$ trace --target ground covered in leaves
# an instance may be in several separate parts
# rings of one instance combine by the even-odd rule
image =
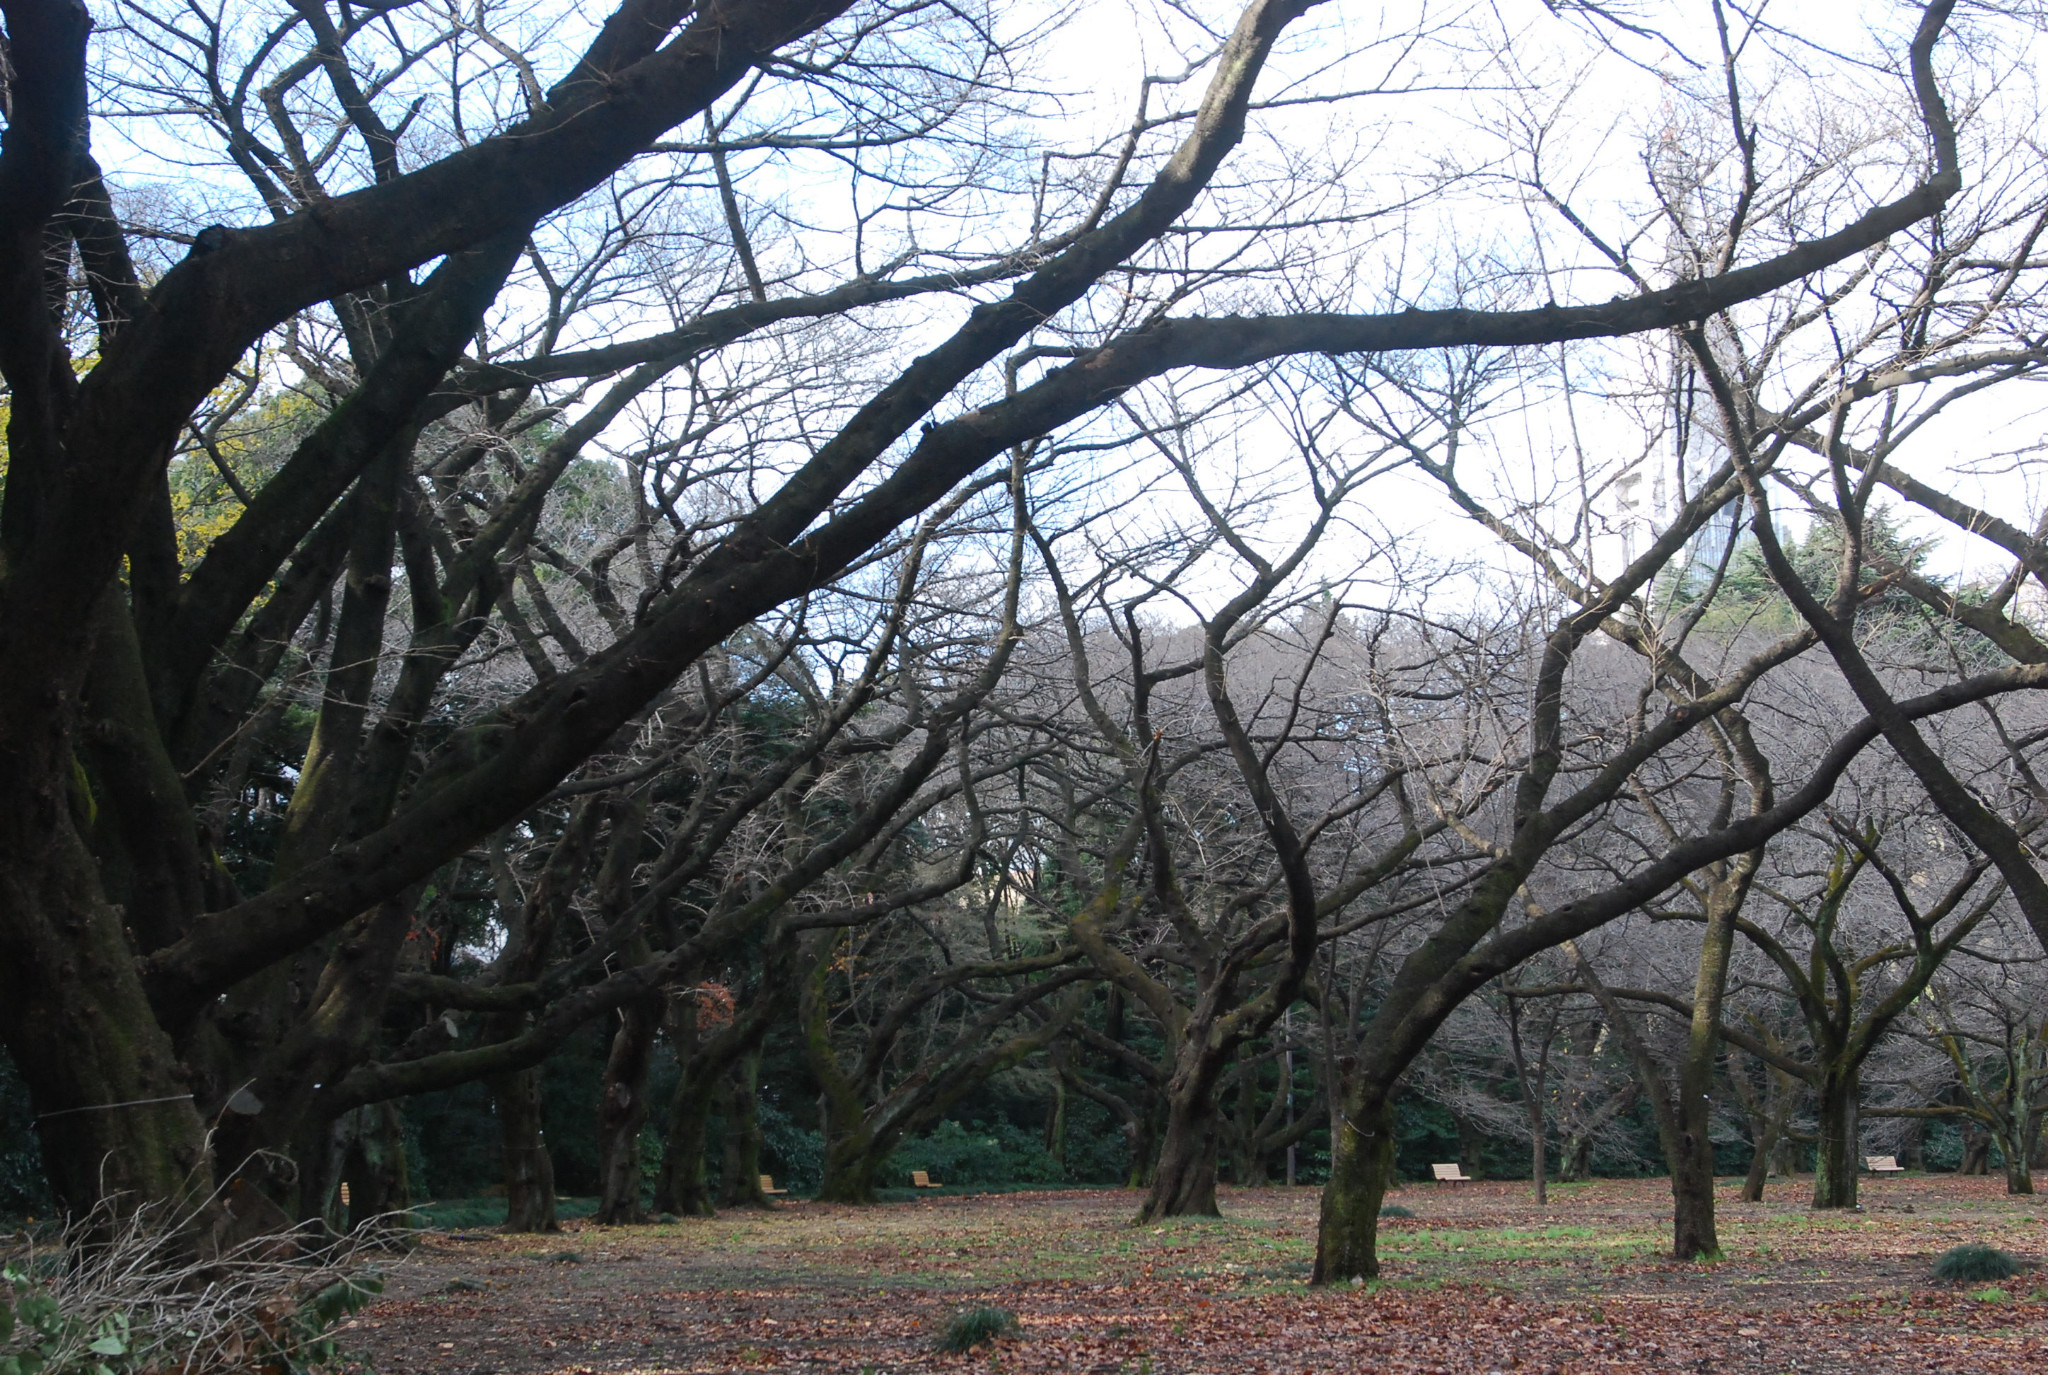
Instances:
[[[1136,1193],[1093,1191],[927,1198],[864,1209],[806,1203],[645,1228],[607,1229],[576,1222],[556,1237],[436,1234],[387,1269],[388,1293],[340,1335],[384,1375],[547,1375],[737,1371],[884,1372],[927,1370],[1118,1372],[1122,1375],[1342,1371],[1451,1372],[2048,1372],[2048,1200],[2006,1197],[2001,1180],[1942,1176],[1870,1180],[1861,1213],[1810,1213],[1805,1182],[1773,1183],[1765,1204],[1743,1205],[1729,1183],[1718,1211],[1727,1258],[1711,1265],[1667,1260],[1669,1191],[1662,1179],[1554,1187],[1540,1208],[1526,1182],[1411,1187],[1389,1198],[1416,1216],[1382,1222],[1383,1281],[1371,1285],[1308,1289],[1318,1195],[1311,1189],[1225,1192],[1224,1218],[1131,1229]],[[1930,1276],[1934,1256],[1964,1241],[1988,1241],[2021,1259],[2021,1273],[1997,1286],[1941,1284]],[[934,1340],[954,1315],[981,1304],[1014,1311],[1022,1334],[962,1356],[938,1355]]]

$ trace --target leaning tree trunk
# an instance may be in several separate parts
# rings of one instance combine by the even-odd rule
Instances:
[[[1744,1182],[1742,1196],[1744,1202],[1755,1203],[1763,1200],[1773,1158],[1778,1151],[1790,1113],[1790,1094],[1784,1094],[1782,1102],[1769,1102],[1760,1128],[1756,1145]]]
[[[543,1233],[559,1231],[552,1160],[543,1136],[543,1103],[539,1069],[531,1068],[493,1077],[488,1086],[496,1105],[500,1129],[502,1170],[507,1202],[506,1233]]]
[[[1395,1164],[1395,1125],[1391,1092],[1377,1086],[1364,1086],[1343,1092],[1338,1131],[1333,1143],[1330,1177],[1322,1196],[1317,1253],[1311,1284],[1320,1285],[1378,1277],[1377,1224],[1384,1197],[1393,1180]]]
[[[647,1219],[642,1201],[640,1135],[647,1118],[646,1086],[660,1010],[659,996],[630,1002],[621,1011],[621,1023],[614,1036],[603,1076],[599,1115],[600,1206],[595,1219],[600,1225],[639,1224]]]
[[[1818,1087],[1818,1134],[1813,1208],[1820,1209],[1853,1208],[1857,1206],[1861,1161],[1859,1157],[1860,1132],[1858,1119],[1860,1103],[1859,1072],[1827,1069]]]

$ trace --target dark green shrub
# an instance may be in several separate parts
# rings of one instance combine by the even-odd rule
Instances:
[[[2017,1262],[2011,1254],[1983,1243],[1969,1243],[1949,1249],[1936,1259],[1933,1269],[1935,1277],[1942,1280],[1980,1282],[2004,1279],[2012,1276],[2018,1268]]]
[[[892,1156],[883,1176],[890,1183],[906,1181],[910,1171],[921,1169],[945,1184],[971,1186],[1065,1183],[1065,1171],[1044,1147],[1039,1133],[1002,1120],[964,1124],[950,1119],[940,1122],[927,1136],[907,1139]]]
[[[1380,1209],[1379,1216],[1384,1219],[1405,1219],[1415,1217],[1414,1212],[1399,1204],[1387,1204]]]
[[[939,1351],[950,1353],[964,1353],[993,1340],[1021,1335],[1014,1313],[1001,1307],[983,1306],[961,1312],[948,1323],[938,1342]]]

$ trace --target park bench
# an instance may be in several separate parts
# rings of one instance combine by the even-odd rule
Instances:
[[[1872,1156],[1866,1158],[1866,1167],[1868,1171],[1875,1173],[1882,1173],[1903,1172],[1903,1167],[1898,1164],[1896,1158],[1892,1156]]]
[[[935,1189],[943,1186],[933,1182],[929,1177],[928,1172],[921,1170],[911,1172],[911,1180],[914,1188],[923,1189]]]
[[[760,1192],[765,1195],[786,1195],[789,1190],[775,1187],[772,1176],[767,1174],[761,1174],[758,1178]]]
[[[1450,1183],[1473,1182],[1472,1177],[1463,1174],[1460,1163],[1433,1163],[1431,1167],[1435,1181],[1439,1183]]]

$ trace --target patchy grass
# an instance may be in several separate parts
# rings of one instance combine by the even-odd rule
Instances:
[[[576,1222],[567,1238],[432,1237],[392,1273],[390,1297],[361,1315],[345,1338],[385,1375],[556,1375],[585,1371],[660,1375],[752,1369],[885,1374],[940,1369],[1252,1374],[1360,1369],[1755,1372],[2036,1372],[2048,1329],[2048,1299],[2033,1281],[1969,1294],[1930,1279],[1934,1256],[1967,1240],[1992,1243],[2033,1265],[2048,1254],[2048,1210],[2040,1200],[2006,1198],[1995,1179],[1892,1178],[1865,1189],[1865,1213],[1810,1214],[1805,1186],[1775,1183],[1765,1204],[1744,1205],[1732,1180],[1721,1191],[1722,1260],[1709,1266],[1667,1258],[1670,1194],[1665,1180],[1600,1181],[1559,1191],[1539,1210],[1526,1183],[1407,1188],[1397,1197],[1414,1216],[1381,1221],[1382,1282],[1320,1291],[1307,1288],[1319,1202],[1314,1189],[1224,1191],[1224,1217],[1129,1227],[1138,1195],[1109,1190],[930,1198],[863,1209],[806,1203],[645,1228],[608,1230]],[[961,1357],[933,1352],[953,1317],[978,1306],[1013,1312],[1025,1340]],[[554,1261],[567,1243],[582,1262]],[[450,1289],[458,1274],[480,1288]]]
[[[420,1225],[440,1230],[457,1231],[494,1229],[503,1225],[507,1215],[507,1205],[503,1197],[481,1197],[433,1201],[414,1206],[410,1211]],[[599,1199],[563,1197],[557,1199],[557,1218],[564,1221],[586,1218],[596,1213]]]

